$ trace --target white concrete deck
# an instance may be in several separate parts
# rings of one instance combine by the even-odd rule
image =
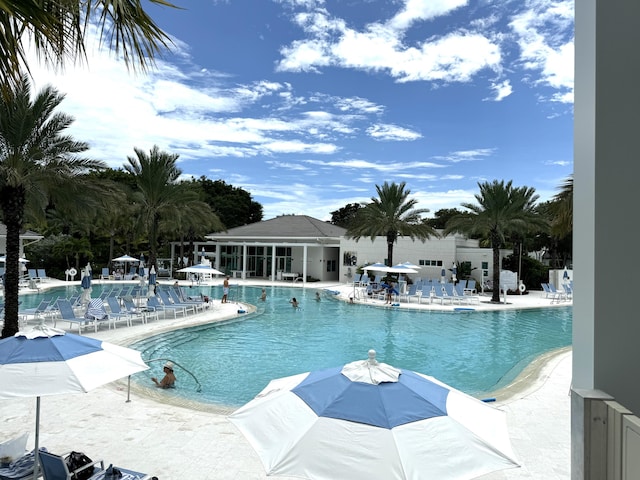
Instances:
[[[43,397],[41,401],[40,444],[54,453],[62,453],[73,449],[83,451],[92,458],[155,475],[161,480],[178,480],[188,478],[224,480],[245,480],[288,477],[267,477],[257,456],[241,434],[226,418],[224,412],[208,407],[197,409],[190,406],[163,403],[162,390],[152,397],[133,391],[130,402],[126,402],[127,394],[126,381],[119,381],[84,394]],[[506,411],[513,447],[523,467],[484,475],[482,480],[510,480],[514,479],[564,480],[570,478],[570,415],[571,351],[566,349],[546,356],[528,368],[513,386],[496,393],[497,402],[493,405]],[[145,325],[137,325],[87,334],[112,342],[125,345],[149,335],[186,326],[210,322],[235,316],[240,304],[232,303],[223,305],[214,299],[210,311],[184,319],[161,319]],[[0,442],[28,431],[31,435],[29,448],[33,448],[36,399],[16,399],[0,402]],[[532,292],[528,295],[507,297],[508,305],[491,305],[486,298],[475,309],[553,307],[541,292]],[[311,283],[306,287],[341,291],[340,298],[347,299],[353,288],[346,285]],[[260,281],[232,279],[233,284],[260,284]],[[419,306],[414,302],[410,308],[454,308],[450,306]],[[42,286],[58,286],[65,282],[49,281]],[[406,308],[384,306],[383,301],[378,301],[381,308]],[[275,282],[290,287],[291,282]]]

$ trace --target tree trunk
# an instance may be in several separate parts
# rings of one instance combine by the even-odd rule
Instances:
[[[0,202],[3,214],[3,221],[6,227],[6,256],[4,286],[5,305],[4,310],[4,326],[2,330],[2,338],[10,337],[19,331],[18,313],[19,309],[19,284],[20,266],[19,262],[20,246],[20,233],[23,223],[23,217],[26,195],[24,187],[12,187],[6,186],[0,192]]]
[[[387,236],[387,251],[388,249],[387,256],[388,266],[393,266],[393,254],[394,244],[397,237],[398,236],[394,233],[388,233]]]
[[[493,252],[493,286],[492,297],[491,302],[496,303],[500,303],[500,241],[497,235],[492,234],[491,240]]]

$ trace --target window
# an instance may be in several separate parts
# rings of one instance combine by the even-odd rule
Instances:
[[[335,272],[336,270],[336,260],[327,260],[326,265],[327,263],[327,272]]]
[[[442,260],[426,260],[422,259],[418,261],[418,265],[423,266],[436,266],[440,267],[444,264]]]

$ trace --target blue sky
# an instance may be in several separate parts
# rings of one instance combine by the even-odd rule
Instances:
[[[551,198],[573,170],[573,2],[542,0],[361,0],[174,0],[183,11],[144,5],[175,42],[173,51],[159,59],[155,70],[147,75],[130,73],[113,54],[90,47],[88,64],[68,67],[61,73],[33,67],[36,88],[50,83],[67,95],[60,109],[76,117],[70,133],[91,145],[90,155],[118,169],[137,147],[148,150],[154,145],[179,155],[179,166],[185,176],[208,176],[248,190],[264,207],[265,220],[281,214],[303,214],[328,220],[331,212],[351,203],[367,201],[376,194],[375,184],[405,181],[420,208],[437,209],[459,207],[462,202],[474,202],[478,181],[513,180],[515,186],[533,186],[543,201]]]

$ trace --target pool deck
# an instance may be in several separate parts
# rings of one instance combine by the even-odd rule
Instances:
[[[127,383],[122,380],[83,394],[43,397],[41,401],[40,444],[55,454],[79,449],[93,459],[104,459],[106,466],[110,463],[155,475],[160,480],[178,480],[186,478],[231,480],[284,479],[293,477],[275,476],[267,477],[257,456],[241,434],[226,418],[227,411],[223,409],[165,402],[166,397],[161,390],[133,390],[127,403]],[[570,478],[570,418],[571,350],[567,348],[547,355],[528,367],[512,386],[496,393],[494,406],[506,412],[512,444],[523,467],[489,474],[479,478],[486,480],[538,479],[565,480]],[[213,298],[209,311],[175,320],[170,318],[130,327],[121,326],[115,330],[102,329],[97,334],[87,331],[86,335],[125,345],[154,334],[188,326],[214,322],[235,317],[239,308],[251,308],[247,304],[232,303],[223,304]],[[33,448],[36,399],[16,399],[0,401],[1,442],[30,431],[29,447]],[[488,302],[489,296],[481,297],[481,304],[468,306],[477,310],[516,308],[557,307],[540,292],[531,292],[527,295],[507,296],[507,304],[495,305]],[[330,290],[346,302],[354,289],[350,286],[324,283],[308,283],[307,288]],[[384,301],[366,300],[366,304],[383,308],[452,309],[459,306],[402,303],[400,307],[385,306]],[[269,285],[292,286],[291,282],[260,282],[256,280],[231,279],[232,285]],[[42,287],[64,286],[65,282],[51,280]],[[292,285],[302,288],[300,282]]]

